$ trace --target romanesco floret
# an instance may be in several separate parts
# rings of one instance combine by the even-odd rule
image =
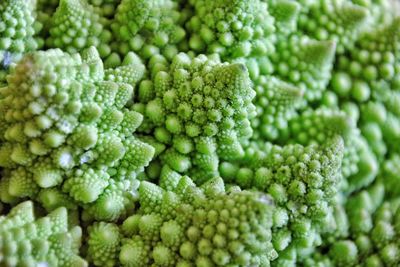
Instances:
[[[88,3],[95,7],[97,12],[103,16],[111,19],[114,15],[118,6],[121,2],[121,0],[88,0]]]
[[[8,51],[20,57],[25,52],[36,50],[40,45],[34,36],[40,29],[40,25],[35,20],[36,16],[35,9],[34,0],[4,0],[0,5],[0,62],[3,62],[5,52]]]
[[[294,116],[288,123],[289,133],[287,138],[288,138],[290,142],[297,143],[304,145],[313,144],[324,144],[335,136],[339,135],[345,138],[349,135],[349,133],[354,126],[354,122],[348,117],[346,113],[329,109],[322,108],[317,110],[307,109],[297,116]]]
[[[283,80],[291,83],[303,90],[306,101],[318,101],[322,96],[323,91],[326,90],[327,83],[329,82],[334,58],[336,43],[330,40],[322,41],[313,40],[308,37],[295,34],[288,36],[279,36],[276,45],[276,52],[270,56],[274,71],[273,74],[277,77]]]
[[[0,266],[155,266],[200,267],[225,266],[325,267],[398,266],[400,262],[400,149],[400,65],[399,18],[390,0],[17,0],[0,1]]]
[[[63,207],[56,209],[44,217],[35,218],[34,211],[34,204],[30,201],[26,201],[13,207],[6,216],[0,216],[0,255],[1,253],[0,265],[5,266],[37,266],[42,263],[46,263],[50,266],[67,267],[78,266],[88,266],[85,260],[80,257],[77,250],[80,246],[82,232],[79,226],[68,228],[67,210]]]
[[[143,59],[148,59],[155,54],[160,53],[170,59],[178,53],[178,48],[179,44],[184,38],[186,34],[185,30],[180,26],[182,14],[178,11],[176,2],[171,0],[122,0],[116,11],[114,19],[112,22],[111,27],[118,41],[112,44],[113,50],[119,54],[124,55],[130,51],[133,51],[141,55]]]
[[[351,2],[364,7],[367,8],[371,16],[371,18],[369,22],[369,27],[374,27],[382,23],[386,23],[388,22],[397,16],[395,9],[396,7],[392,6],[397,3],[390,0],[351,0]]]
[[[342,171],[343,177],[341,190],[345,193],[349,193],[358,190],[371,184],[377,176],[379,167],[377,158],[369,146],[367,142],[358,129],[359,128],[354,128],[345,140],[345,150],[342,165]]]
[[[212,179],[201,187],[196,187],[189,177],[182,176],[168,168],[163,173],[162,179],[164,184],[169,184],[168,190],[147,182],[142,182],[139,190],[141,205],[141,209],[135,214],[125,220],[120,228],[122,235],[120,252],[114,247],[109,247],[107,240],[111,239],[117,241],[119,234],[115,225],[111,224],[96,226],[89,236],[89,249],[97,249],[97,251],[107,251],[104,255],[109,255],[109,261],[118,257],[121,266],[141,266],[145,265],[164,266],[214,266],[226,266],[230,265],[241,266],[269,266],[269,262],[277,256],[270,242],[271,234],[271,203],[267,196],[252,192],[233,190],[225,193],[225,186],[220,178]],[[169,181],[171,176],[175,176],[174,181]]]
[[[100,266],[109,267],[116,266],[118,259],[117,255],[120,249],[122,236],[119,228],[116,224],[110,223],[101,222],[97,222],[88,227],[88,255],[90,259],[89,261],[92,262],[96,266]]]
[[[313,144],[324,144],[334,136],[339,135],[343,137],[344,141],[344,153],[341,167],[343,178],[341,182],[341,188],[342,192],[350,193],[370,184],[376,176],[378,171],[378,162],[373,152],[368,146],[366,141],[356,126],[357,117],[351,116],[344,111],[323,107],[315,110],[309,109],[302,110],[302,113],[292,118],[288,123],[288,131],[284,142],[297,143],[304,145]],[[281,138],[286,136],[280,135]]]
[[[366,27],[369,14],[367,9],[359,5],[354,4],[349,1],[337,0],[317,0],[313,1],[305,0],[300,1],[302,7],[298,22],[298,27],[300,31],[317,40],[331,40],[336,42],[336,54],[342,54],[347,50],[352,48],[360,33]]]
[[[218,53],[223,60],[229,61],[236,58],[259,56],[271,53],[274,49],[273,43],[275,30],[273,17],[269,15],[267,2],[259,0],[251,0],[247,1],[235,0],[230,1],[222,0],[211,1],[209,0],[192,0],[188,2],[194,9],[194,14],[186,24],[186,28],[190,34],[189,45],[190,49],[198,53]]]
[[[400,85],[398,75],[397,59],[399,58],[398,52],[399,40],[399,31],[398,31],[400,20],[396,19],[391,23],[385,25],[371,33],[364,34],[356,43],[355,49],[350,50],[348,54],[344,55],[338,57],[330,87],[341,99],[350,99],[359,105],[360,115],[359,125],[362,132],[378,159],[382,160],[387,153],[396,152],[396,148],[400,137],[400,121],[397,116],[398,112],[397,108],[400,99],[398,89]]]
[[[103,58],[107,57],[111,52],[109,44],[112,38],[111,32],[105,28],[105,19],[95,12],[93,7],[84,1],[80,0],[61,0],[56,11],[52,16],[50,20],[49,37],[46,41],[47,47],[53,47],[60,48],[70,53],[80,52],[84,49],[93,46],[97,48],[100,55]]]
[[[229,64],[210,59],[203,55],[192,59],[186,54],[182,53],[174,57],[170,66],[162,66],[158,63],[154,63],[151,80],[143,80],[139,87],[139,103],[135,105],[135,109],[144,114],[147,124],[138,129],[146,133],[152,133],[156,140],[166,145],[167,149],[160,156],[163,162],[175,170],[183,173],[189,170],[196,182],[201,183],[217,174],[218,159],[230,159],[237,158],[243,155],[241,140],[250,138],[252,131],[249,120],[253,115],[255,108],[251,102],[255,94],[252,88],[245,65],[238,63]]]
[[[299,3],[291,0],[268,0],[268,10],[274,18],[275,30],[278,35],[288,35],[292,32],[296,30],[299,13],[302,7]]]
[[[336,266],[397,266],[400,261],[399,238],[400,232],[399,225],[400,215],[399,200],[395,199],[388,201],[384,201],[384,193],[383,186],[379,183],[350,197],[346,205],[347,218],[345,217],[340,220],[347,219],[349,228],[347,235],[324,245],[321,250],[314,253],[313,256],[305,261],[305,266],[321,266],[325,267]],[[322,249],[328,252],[321,255]]]
[[[255,86],[265,86],[265,79],[270,79],[274,69],[274,65],[271,63],[270,56],[274,54],[276,49],[275,44],[280,37],[278,36],[286,36],[296,29],[296,20],[298,15],[299,5],[295,2],[278,0],[280,1],[270,0],[268,3],[268,10],[274,18],[269,20],[269,23],[275,23],[268,27],[272,28],[275,24],[274,34],[270,33],[268,38],[269,42],[274,45],[274,49],[270,49],[267,51],[251,56],[233,58],[233,62],[242,62],[247,66],[251,78]],[[232,61],[231,57],[224,60]]]
[[[256,95],[254,102],[257,109],[257,115],[250,121],[254,130],[253,139],[258,139],[274,141],[288,135],[288,122],[297,115],[296,111],[300,106],[303,100],[304,91],[293,85],[274,78],[269,78],[266,76],[260,76],[254,83]]]
[[[341,167],[342,171],[341,191],[346,194],[350,193],[366,186],[372,183],[377,175],[379,167],[377,159],[372,150],[368,145],[367,141],[356,126],[355,123],[358,119],[358,114],[352,114],[351,107],[344,105],[341,111],[322,108],[314,111],[307,110],[294,120],[292,138],[298,142],[307,144],[310,141],[320,143],[326,143],[326,137],[335,134],[340,134],[344,139],[345,149]],[[307,125],[309,126],[300,131],[302,125]],[[289,121],[289,125],[293,124]]]
[[[33,51],[39,48],[43,45],[43,41],[35,35],[40,31],[42,26],[41,23],[36,20],[35,0],[5,0],[0,3],[0,86],[5,79],[5,77],[8,72],[7,70],[13,62],[18,61],[26,52]]]
[[[395,197],[399,196],[400,192],[400,178],[399,173],[400,169],[400,155],[398,154],[393,154],[384,162],[383,163],[381,167],[381,172],[379,175],[379,180],[384,184],[385,188],[385,194],[392,198]]]
[[[278,207],[274,210],[273,241],[274,246],[282,255],[286,254],[289,258],[296,257],[296,251],[314,246],[314,242],[319,242],[319,228],[323,228],[324,220],[332,212],[331,205],[339,188],[341,162],[343,155],[343,141],[338,135],[322,146],[312,145],[304,147],[299,144],[289,145],[282,147],[270,144],[261,144],[247,151],[242,163],[236,164],[225,162],[220,165],[220,172],[223,178],[245,188],[254,188],[269,193]],[[284,256],[280,256],[277,265],[282,260],[286,260]]]
[[[56,207],[59,200],[61,205],[71,200],[94,209],[93,216],[99,219],[114,220],[123,213],[126,205],[131,205],[132,198],[125,191],[129,192],[134,178],[150,161],[154,153],[154,148],[142,142],[132,134],[142,121],[142,115],[123,106],[132,98],[133,88],[142,75],[123,77],[145,70],[139,63],[120,67],[115,70],[104,71],[101,60],[95,48],[91,48],[80,55],[71,56],[59,50],[42,51],[30,54],[23,58],[8,77],[8,86],[1,89],[2,96],[0,107],[8,111],[1,116],[1,122],[4,133],[0,150],[0,165],[7,169],[1,194],[2,201],[7,201],[8,196],[19,198],[38,196],[46,207]],[[57,194],[50,190],[41,193],[41,189],[52,189],[56,188],[69,196]],[[130,67],[139,69],[130,71],[118,71]],[[102,204],[103,199],[108,203]],[[50,198],[50,202],[45,201]]]

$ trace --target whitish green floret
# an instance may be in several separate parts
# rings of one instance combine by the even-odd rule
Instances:
[[[238,63],[229,64],[220,62],[202,55],[192,59],[186,54],[180,52],[173,60],[170,66],[163,65],[162,59],[156,57],[151,62],[154,67],[150,70],[153,79],[142,81],[139,87],[138,99],[140,103],[135,105],[135,109],[143,114],[145,123],[139,130],[153,135],[157,141],[166,145],[168,149],[160,155],[161,159],[173,169],[182,173],[190,171],[196,181],[200,183],[216,175],[219,159],[232,159],[241,157],[243,153],[241,141],[249,138],[252,134],[252,130],[249,119],[254,115],[255,108],[251,102],[255,94],[252,88],[246,67],[242,64]]]
[[[5,266],[38,266],[41,264],[46,264],[50,266],[67,267],[84,267],[88,266],[85,260],[81,258],[78,254],[82,232],[79,226],[68,229],[68,221],[67,210],[64,208],[59,208],[50,213],[46,217],[35,218],[34,213],[34,207],[32,201],[27,201],[13,207],[7,216],[0,216],[0,253],[2,256],[0,260],[0,265]]]
[[[154,184],[143,181],[139,189],[141,208],[138,213],[126,219],[123,223],[121,229],[124,236],[119,254],[119,264],[123,266],[210,266],[268,266],[276,256],[271,243],[271,205],[269,197],[254,192],[240,191],[225,192],[224,185],[220,177],[212,180],[201,187],[195,187],[190,178],[176,174],[180,179],[171,191],[163,189]],[[105,231],[89,238],[89,249],[95,249],[90,244],[95,240],[99,240],[99,235],[106,235]],[[161,179],[169,179],[167,174]]]
[[[133,88],[143,74],[144,68],[140,63],[125,65],[113,70],[104,71],[102,62],[95,48],[91,48],[83,52],[82,56],[76,54],[71,56],[57,49],[29,54],[20,61],[8,77],[8,86],[1,89],[2,98],[0,102],[1,109],[8,111],[1,114],[1,123],[4,133],[1,138],[3,142],[0,148],[0,165],[7,169],[7,179],[2,181],[1,199],[6,202],[9,195],[18,198],[34,198],[38,196],[46,207],[55,207],[69,201],[67,194],[76,204],[95,205],[97,213],[89,212],[98,219],[114,220],[124,213],[125,208],[133,200],[122,192],[132,189],[129,185],[135,177],[150,161],[154,153],[154,148],[140,141],[132,134],[142,121],[143,115],[124,107],[131,100]],[[55,199],[48,193],[41,193],[41,190],[55,188],[61,191]],[[110,201],[105,206],[100,204],[104,197]]]

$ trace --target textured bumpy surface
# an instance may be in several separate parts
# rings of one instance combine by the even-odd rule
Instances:
[[[228,159],[240,158],[243,154],[243,149],[240,141],[250,138],[252,132],[249,119],[255,112],[255,108],[251,101],[255,94],[245,66],[239,63],[229,64],[223,64],[216,60],[208,60],[204,55],[192,59],[187,55],[182,53],[174,57],[170,66],[164,70],[150,69],[153,79],[142,81],[139,87],[139,103],[134,108],[145,115],[145,122],[139,130],[152,135],[159,142],[165,145],[165,151],[160,154],[161,160],[178,172],[191,172],[200,183],[217,174],[219,158]],[[164,62],[160,58],[160,63],[154,62],[158,67]]]
[[[250,266],[275,267],[400,267],[400,19],[392,0],[0,0],[0,266],[58,266],[245,267]]]
[[[38,264],[45,263],[50,266],[79,267],[83,267],[88,266],[84,259],[78,256],[79,248],[81,244],[81,239],[82,231],[79,226],[69,227],[68,222],[67,210],[62,207],[57,209],[45,216],[36,219],[34,213],[34,207],[32,201],[27,201],[17,205],[11,209],[7,216],[0,216],[0,252],[2,265],[7,266],[38,266]]]
[[[239,265],[244,266],[259,265],[268,266],[270,261],[276,258],[276,253],[272,246],[271,239],[272,213],[271,200],[265,195],[242,191],[237,188],[231,188],[227,193],[221,177],[213,179],[197,188],[189,177],[180,175],[167,167],[164,167],[160,178],[163,188],[147,182],[142,182],[139,188],[139,194],[141,207],[138,212],[125,220],[119,228],[114,224],[96,224],[89,229],[89,251],[93,251],[97,266],[112,266],[118,261],[121,266],[141,266],[145,265],[168,266],[214,266]],[[173,176],[175,181],[170,181]]]
[[[298,144],[294,145],[287,145],[282,147],[268,143],[264,145],[254,144],[253,151],[249,150],[244,158],[236,164],[225,162],[221,164],[220,169],[221,176],[227,180],[231,179],[242,188],[256,188],[269,194],[274,201],[276,207],[274,211],[273,222],[273,244],[275,249],[284,253],[297,249],[306,249],[312,247],[319,237],[318,233],[324,226],[325,220],[331,212],[331,205],[338,190],[340,175],[341,158],[343,157],[343,141],[339,138],[335,138],[324,146],[312,145],[305,147]],[[284,264],[285,260],[290,260],[281,257],[277,260]]]
[[[0,166],[7,168],[0,182],[0,200],[7,203],[16,203],[19,198],[27,198],[37,199],[48,209],[63,205],[72,206],[73,202],[84,207],[85,211],[97,219],[115,220],[133,205],[131,193],[135,177],[151,159],[154,153],[154,148],[135,137],[132,133],[140,124],[143,118],[141,114],[123,107],[133,94],[133,87],[143,74],[145,68],[139,61],[111,70],[104,70],[97,51],[92,48],[83,52],[83,56],[71,56],[59,50],[51,50],[30,55],[21,60],[11,72],[7,79],[9,85],[1,89],[0,105],[2,110],[1,123],[4,134],[0,151]]]

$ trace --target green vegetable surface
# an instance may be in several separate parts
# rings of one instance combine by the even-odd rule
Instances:
[[[400,20],[394,3],[388,0],[0,0],[0,266],[21,267],[93,266],[210,267],[218,266],[309,267],[400,267]]]

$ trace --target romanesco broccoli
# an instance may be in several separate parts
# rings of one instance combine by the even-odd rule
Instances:
[[[87,262],[77,254],[80,246],[82,232],[79,226],[69,228],[67,220],[67,210],[63,207],[56,209],[44,217],[37,218],[34,214],[34,206],[31,201],[27,201],[14,206],[6,216],[0,216],[0,251],[1,257],[0,262],[2,266],[37,266],[44,262],[50,266],[79,267],[88,266]]]
[[[145,266],[162,267],[261,266],[269,267],[400,266],[400,261],[400,164],[400,45],[399,33],[400,19],[392,0],[38,0],[2,0],[0,8],[0,266]]]
[[[38,198],[49,209],[73,201],[83,205],[96,219],[115,220],[133,201],[129,193],[134,178],[152,158],[154,149],[134,136],[132,132],[139,126],[144,116],[124,106],[133,95],[133,87],[145,70],[139,61],[113,70],[103,70],[102,62],[95,48],[91,48],[83,52],[82,57],[78,55],[71,56],[57,49],[29,54],[20,61],[7,78],[8,86],[1,89],[2,98],[0,102],[1,110],[8,110],[0,116],[4,134],[0,150],[0,165],[8,169],[3,175],[0,197],[2,201],[14,203],[20,198]],[[53,190],[58,187],[59,193]]]

